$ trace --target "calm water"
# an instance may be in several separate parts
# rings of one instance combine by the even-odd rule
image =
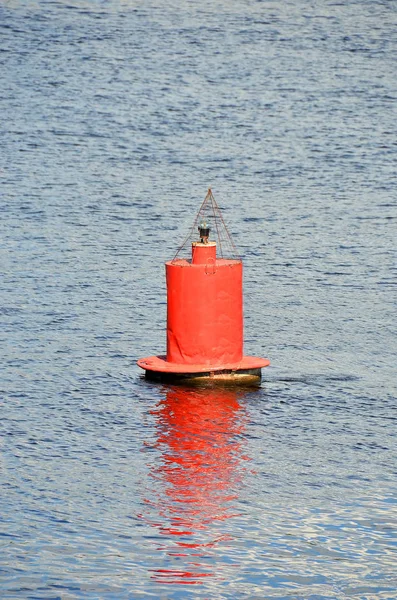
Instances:
[[[184,0],[0,1],[0,159],[1,334],[0,593],[1,599],[184,598],[395,599],[397,595],[396,408],[396,220],[396,91],[397,4],[389,0],[323,1]],[[165,351],[165,289],[163,261],[173,258],[210,185],[245,264],[245,350],[272,359],[259,390],[195,390],[147,384],[135,363],[137,358]]]

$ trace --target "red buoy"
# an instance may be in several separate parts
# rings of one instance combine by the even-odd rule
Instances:
[[[243,314],[242,261],[238,258],[218,257],[218,247],[222,253],[226,238],[234,247],[210,189],[197,216],[199,239],[191,243],[191,259],[177,258],[166,263],[167,301],[167,356],[151,356],[139,360],[138,365],[145,370],[147,378],[162,381],[178,382],[211,380],[227,383],[254,383],[260,381],[262,368],[270,364],[270,360],[257,357],[243,355]],[[211,221],[215,223],[215,230],[218,241],[210,241]],[[222,229],[227,235],[222,234]]]

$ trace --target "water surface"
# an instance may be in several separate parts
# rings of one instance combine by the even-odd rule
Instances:
[[[285,2],[238,0],[234,2],[42,1],[9,1],[0,3],[0,94],[1,406],[2,410],[0,597],[24,599],[125,598],[202,598],[393,599],[396,593],[396,276],[395,123],[396,5],[392,2]],[[210,185],[245,265],[245,352],[271,358],[258,390],[207,390],[147,384],[134,361],[165,350],[165,287],[163,262],[172,258],[191,225]]]

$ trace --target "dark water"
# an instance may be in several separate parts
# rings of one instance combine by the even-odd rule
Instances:
[[[0,597],[21,599],[218,598],[389,599],[397,598],[396,537],[396,232],[396,88],[397,4],[392,1],[250,1],[1,1],[0,6],[0,65],[1,423],[2,427]],[[165,290],[163,262],[174,256],[210,185],[245,263],[245,351],[272,359],[259,391],[191,390],[145,383],[134,360],[165,349]]]

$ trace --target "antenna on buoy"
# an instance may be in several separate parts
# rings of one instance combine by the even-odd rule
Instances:
[[[243,266],[210,188],[196,217],[190,232],[172,260],[166,263],[167,299],[167,352],[165,356],[152,356],[138,360],[138,365],[144,370],[148,379],[166,382],[179,383],[208,381],[230,384],[254,384],[260,382],[262,368],[271,364],[268,359],[243,355],[243,300],[242,277]],[[179,256],[190,245],[191,258],[183,258]]]
[[[239,259],[240,257],[236,247],[224,221],[221,210],[216,201],[211,189],[209,188],[204,200],[196,216],[190,231],[177,251],[174,257],[174,260],[181,256],[190,252],[191,243],[197,240],[197,231],[208,229],[211,234],[212,241],[216,242],[217,248],[217,255],[221,258]],[[209,238],[209,234],[203,237]]]

